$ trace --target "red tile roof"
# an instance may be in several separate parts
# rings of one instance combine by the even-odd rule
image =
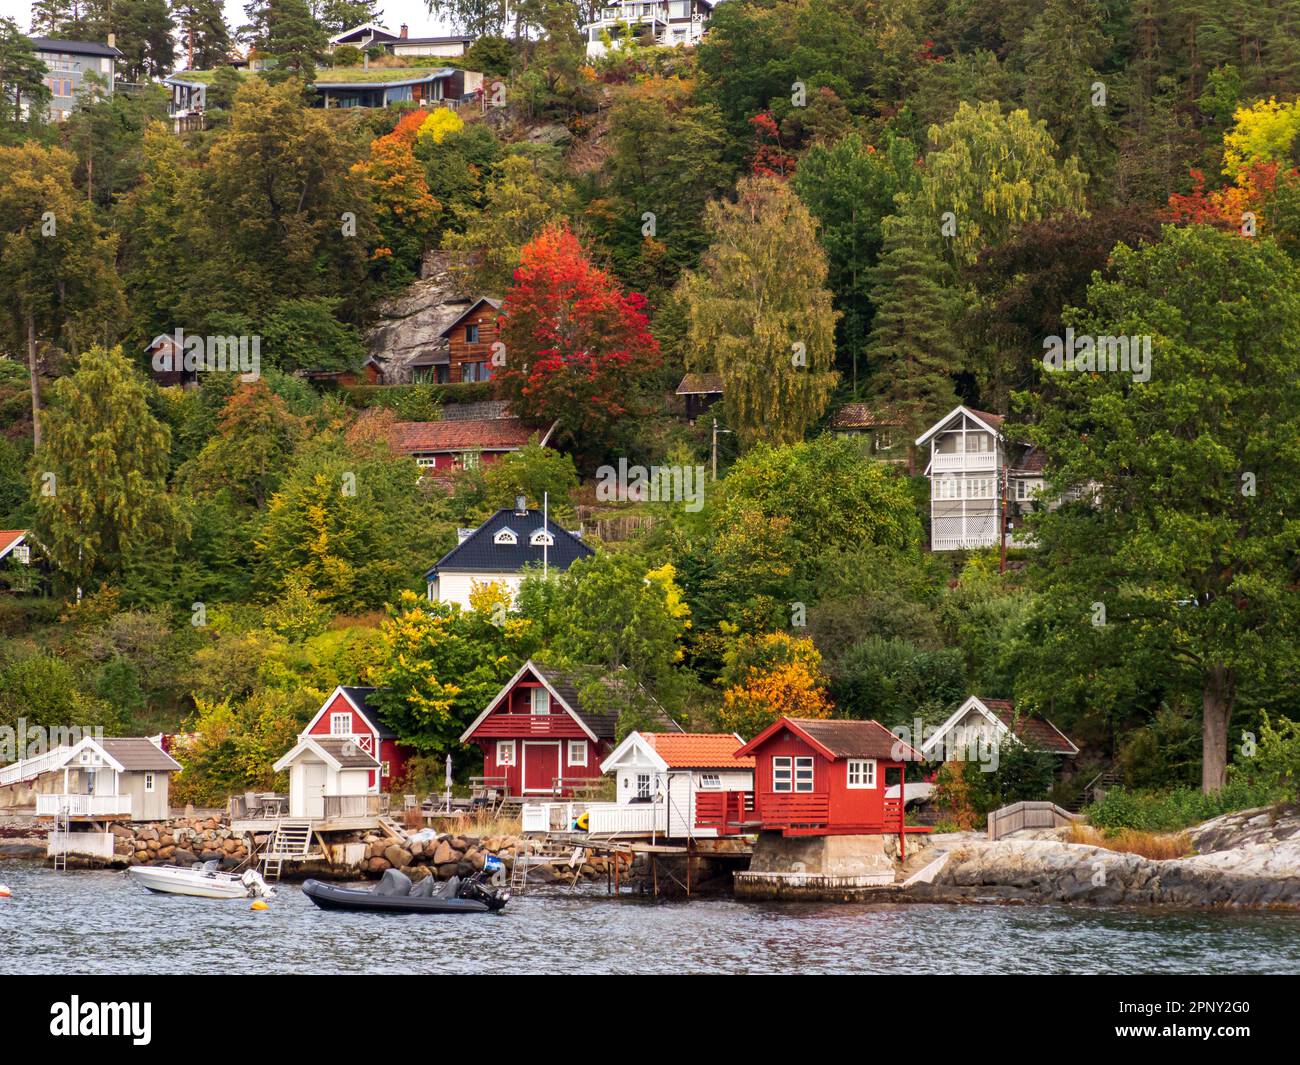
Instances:
[[[1001,720],[1025,746],[1031,749],[1066,754],[1078,754],[1078,747],[1048,720],[1031,714],[1017,713],[1011,700],[981,699],[985,706]]]
[[[26,534],[26,530],[6,530],[0,532],[0,557],[2,557]]]
[[[998,414],[982,411],[968,407],[967,410],[994,429],[1000,429],[1004,421],[1004,417]]]
[[[755,761],[752,757],[735,758],[735,753],[743,744],[734,734],[692,733],[641,733],[644,737],[670,768],[754,769]]]
[[[418,422],[395,422],[391,428],[390,445],[394,450],[404,454],[419,454],[484,450],[489,451],[509,451],[523,447],[537,430],[528,426],[520,418],[489,418]]]

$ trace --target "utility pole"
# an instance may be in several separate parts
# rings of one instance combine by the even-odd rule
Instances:
[[[718,439],[719,433],[731,433],[734,431],[720,426],[715,416],[712,420],[712,438],[711,455],[712,479],[715,483],[718,476],[717,472],[718,460]]]
[[[1000,533],[1000,574],[1006,574],[1006,521],[1008,478],[1008,468],[1005,462],[1002,468],[1001,485],[1001,511],[999,527]]]

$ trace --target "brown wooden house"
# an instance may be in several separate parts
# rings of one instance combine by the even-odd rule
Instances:
[[[492,376],[493,345],[498,341],[498,321],[501,301],[490,297],[479,297],[441,333],[448,343],[449,353],[449,379],[451,383],[489,381]]]

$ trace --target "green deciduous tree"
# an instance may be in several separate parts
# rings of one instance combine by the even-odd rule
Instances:
[[[816,240],[816,226],[806,207],[783,182],[770,178],[747,178],[738,185],[738,202],[710,204],[706,223],[712,240],[698,270],[684,277],[680,291],[687,307],[690,323],[688,364],[697,371],[721,374],[727,421],[747,447],[762,441],[779,445],[799,440],[824,412],[834,386],[834,327],[836,316],[828,288],[826,255]]]
[[[38,535],[56,566],[81,587],[117,574],[131,555],[166,541],[173,531],[172,508],[165,489],[171,433],[148,412],[145,382],[117,347],[108,351],[94,346],[80,358],[75,372],[54,384],[51,405],[43,413],[45,439],[33,471],[33,493],[36,498]]]
[[[1293,476],[1300,431],[1300,277],[1295,266],[1270,240],[1253,241],[1204,227],[1166,228],[1161,242],[1135,250],[1120,245],[1112,254],[1114,275],[1089,287],[1087,309],[1070,320],[1081,335],[1151,337],[1150,381],[1120,372],[1051,374],[1055,399],[1033,398],[1031,437],[1049,451],[1049,490],[1076,500],[1031,518],[1040,547],[1033,560],[1053,613],[1043,635],[1050,654],[1103,673],[1138,656],[1175,686],[1200,695],[1202,707],[1202,786],[1207,792],[1223,787],[1233,709],[1298,668],[1291,634],[1300,620],[1300,598],[1295,593],[1300,482]]]

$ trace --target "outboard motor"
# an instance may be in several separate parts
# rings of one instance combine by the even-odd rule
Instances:
[[[241,882],[248,888],[250,897],[269,899],[276,897],[275,889],[265,881],[261,875],[254,869],[248,869],[241,878]]]

